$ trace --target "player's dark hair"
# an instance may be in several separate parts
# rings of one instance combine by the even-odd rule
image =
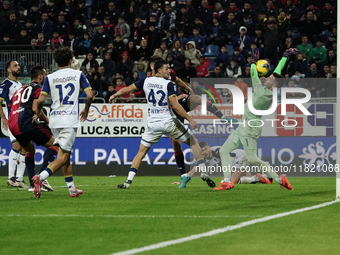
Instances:
[[[152,56],[152,58],[151,56],[149,60],[150,64],[153,63],[154,63],[162,59],[161,57],[157,56]]]
[[[206,146],[209,146],[207,142],[205,141],[203,141],[199,143],[200,148],[202,148]]]
[[[59,67],[64,67],[69,65],[71,58],[72,60],[73,55],[71,49],[68,47],[61,47],[57,49],[54,54],[54,58],[57,63]]]
[[[6,70],[10,67],[11,63],[12,62],[16,60],[9,60],[6,64],[5,66]]]
[[[31,80],[33,80],[37,79],[39,75],[44,75],[44,71],[45,72],[43,67],[41,66],[35,66],[31,68],[30,73]]]
[[[158,73],[158,69],[162,68],[164,65],[168,64],[168,61],[162,59],[157,61],[156,60],[154,67],[155,72]]]

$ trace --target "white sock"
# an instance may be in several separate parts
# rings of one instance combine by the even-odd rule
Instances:
[[[258,180],[259,178],[255,176],[249,177],[243,176],[240,178],[240,182],[238,183],[243,184],[249,184],[258,182],[259,181],[255,179],[257,178]]]
[[[8,169],[8,177],[10,178],[15,177],[15,172],[17,165],[17,160],[19,153],[20,152],[14,149],[12,149],[9,155],[9,159],[8,160],[9,164]]]
[[[46,170],[45,170],[41,172],[40,175],[40,180],[43,181],[47,179],[50,175]]]
[[[129,171],[128,177],[127,180],[132,182],[134,177],[136,174],[137,173],[133,171]]]
[[[18,157],[19,164],[17,166],[17,170],[16,177],[17,181],[23,181],[23,176],[26,168],[25,161],[25,154],[21,154],[21,152]]]
[[[73,176],[67,176],[69,177],[65,177],[65,181],[68,188],[71,193],[71,190],[75,190],[75,184],[74,186]]]

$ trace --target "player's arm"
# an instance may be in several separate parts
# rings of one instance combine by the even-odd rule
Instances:
[[[86,94],[86,99],[85,108],[81,111],[80,116],[80,121],[83,122],[87,119],[88,114],[90,106],[91,105],[94,94],[90,85],[87,79],[83,73],[81,73],[80,80],[80,85],[83,90]]]
[[[2,104],[4,99],[2,98],[0,98],[0,117],[2,121],[2,125],[4,129],[4,130],[8,130],[8,121],[3,111]]]
[[[49,122],[49,120],[47,116],[45,115],[43,111],[40,111],[40,115],[38,117],[40,121],[44,121],[47,125]],[[32,110],[35,114],[37,111],[37,103],[38,99],[34,99],[33,102],[32,106]]]
[[[42,112],[42,109],[47,95],[46,93],[42,91],[39,97],[36,102],[36,110],[35,114],[32,119],[32,122],[37,122],[35,123],[39,124],[38,120]]]
[[[172,95],[168,97],[173,109],[182,117],[187,120],[192,128],[193,129],[197,129],[198,127],[198,126],[197,122],[190,117],[184,109],[178,102],[177,97],[176,95]]]
[[[294,54],[298,54],[300,52],[295,48],[289,48],[291,49],[287,49],[284,53],[283,56],[279,62],[277,66],[273,72],[274,73],[281,75],[281,71],[282,71],[286,63],[289,56]]]
[[[136,90],[139,91],[143,90],[144,82],[146,78],[142,78],[144,79],[141,79],[135,83],[134,83],[127,87],[125,87],[117,92],[118,93],[113,94],[109,99],[109,103],[112,103],[115,98],[118,98],[124,95]]]
[[[177,77],[175,81],[176,85],[177,85],[182,88],[189,92],[189,94],[193,94],[193,92],[190,87],[179,78]]]

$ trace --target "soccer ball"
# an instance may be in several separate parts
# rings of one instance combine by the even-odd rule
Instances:
[[[262,59],[263,60],[258,60],[256,64],[256,66],[259,76],[263,76],[267,75],[268,71],[269,73],[270,68],[269,63],[267,61]]]

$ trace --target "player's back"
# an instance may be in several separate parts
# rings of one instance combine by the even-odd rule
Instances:
[[[173,92],[177,91],[176,85],[172,82],[163,78],[155,76],[156,77],[149,77],[144,80],[143,87],[148,103],[148,114],[149,112],[148,122],[155,122],[165,120],[172,118],[176,118],[171,109],[171,105],[170,103],[169,96],[171,96]],[[138,86],[136,82],[136,88]]]
[[[7,108],[7,117],[9,116],[10,108],[10,103],[14,94],[18,89],[22,87],[22,85],[20,81],[14,81],[10,79],[7,78],[1,83],[0,88],[0,99],[1,97],[4,101],[5,100]]]
[[[33,106],[34,99],[38,99],[40,94],[41,89],[41,85],[35,82],[30,83],[30,84],[23,86],[16,91],[13,96],[11,103],[11,110],[9,118],[9,126],[11,131],[14,135],[18,134],[23,133],[26,128],[31,125],[34,113],[32,108]]]
[[[80,85],[84,90],[90,86],[86,78],[82,72],[68,68],[63,68],[47,76],[44,82],[42,93],[49,94],[50,92],[52,101],[51,107],[50,118],[50,128],[75,128],[80,126],[79,115],[79,97]]]

